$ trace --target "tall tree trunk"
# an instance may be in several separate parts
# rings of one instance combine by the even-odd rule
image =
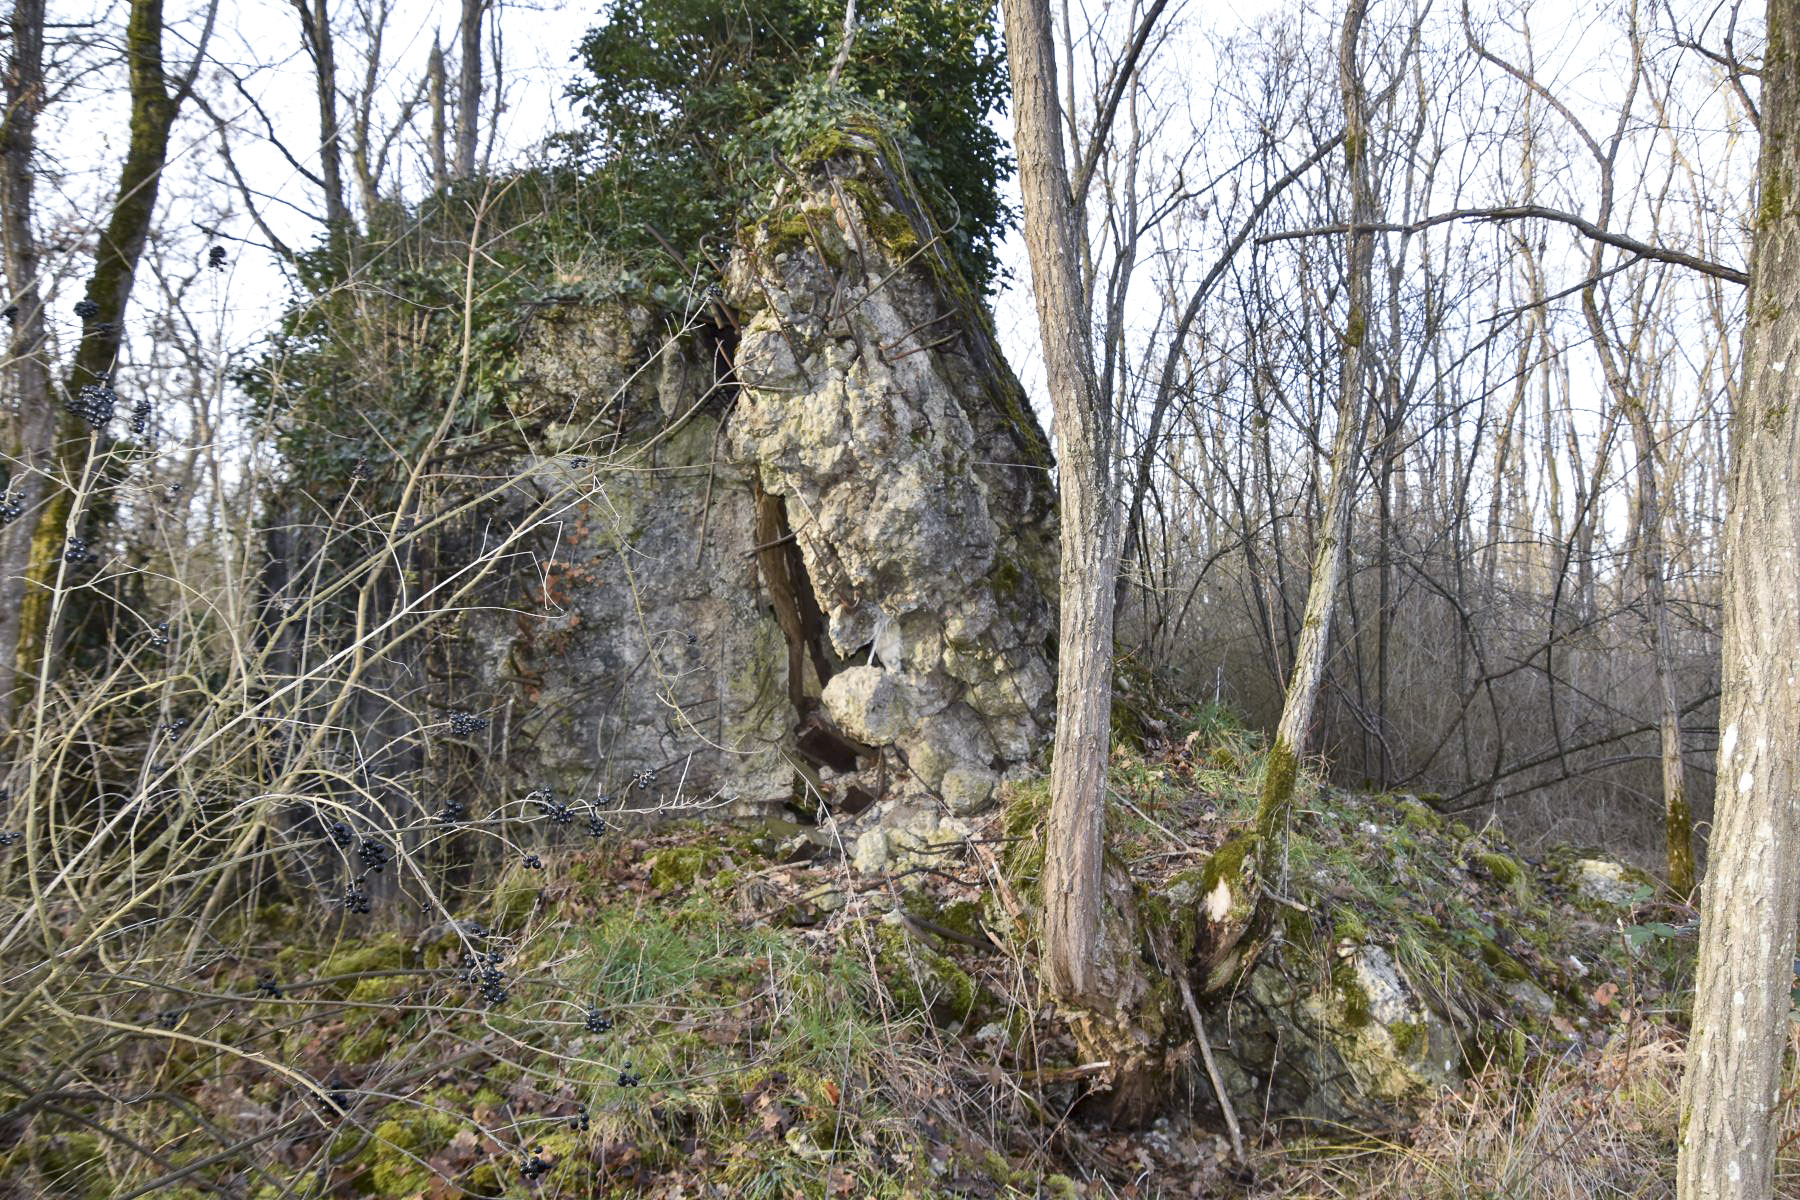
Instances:
[[[1065,1004],[1088,1005],[1107,999],[1096,994],[1102,894],[1104,791],[1109,747],[1114,595],[1119,525],[1112,453],[1113,426],[1102,406],[1093,358],[1081,277],[1077,219],[1064,158],[1052,26],[1046,0],[1003,0],[1027,248],[1031,264],[1059,459],[1061,566],[1057,717],[1044,874],[1043,965],[1050,988]]]
[[[1356,58],[1367,0],[1349,0],[1339,44],[1338,75],[1345,112],[1345,156],[1351,191],[1347,262],[1348,310],[1341,340],[1338,422],[1332,453],[1332,474],[1317,542],[1305,613],[1281,716],[1269,754],[1259,800],[1257,827],[1257,870],[1264,871],[1285,832],[1300,758],[1304,753],[1326,665],[1331,627],[1348,555],[1347,541],[1355,491],[1355,479],[1366,426],[1365,380],[1368,368],[1367,336],[1373,271],[1375,204],[1367,157],[1369,138],[1367,100]]]
[[[460,58],[456,120],[456,155],[454,168],[455,178],[467,179],[475,174],[478,143],[482,77],[481,31],[486,0],[462,0],[459,35]]]
[[[1745,354],[1745,385],[1734,417],[1734,469],[1725,535],[1724,621],[1715,815],[1704,887],[1694,1015],[1684,1090],[1677,1192],[1681,1200],[1762,1200],[1773,1195],[1776,1113],[1800,911],[1800,674],[1794,663],[1800,641],[1800,354],[1800,216],[1794,182],[1800,179],[1800,0],[1769,0],[1763,73],[1763,142]]]
[[[1650,633],[1657,693],[1661,770],[1664,802],[1667,881],[1672,892],[1684,901],[1692,897],[1695,886],[1692,821],[1685,790],[1685,763],[1680,711],[1674,688],[1673,657],[1664,577],[1665,557],[1662,533],[1662,510],[1653,430],[1641,401],[1632,401],[1627,410],[1636,445],[1640,508],[1640,568]]]
[[[1638,490],[1638,556],[1657,687],[1658,722],[1664,806],[1667,879],[1671,892],[1686,901],[1695,889],[1692,822],[1685,792],[1685,767],[1679,706],[1675,696],[1665,588],[1662,513],[1654,432],[1643,397],[1636,394],[1613,348],[1599,310],[1593,284],[1582,290],[1583,312],[1610,391],[1629,422],[1633,436]],[[1602,247],[1596,244],[1589,265],[1590,278],[1599,274]]]
[[[442,48],[435,39],[428,64],[429,148],[434,188],[442,188],[449,179],[446,157],[446,76]]]
[[[4,110],[0,112],[0,252],[7,282],[6,305],[13,313],[6,323],[7,340],[3,376],[19,410],[5,433],[9,467],[7,489],[28,510],[44,493],[55,428],[38,250],[34,228],[34,157],[37,119],[43,103],[44,0],[16,0],[10,15],[11,44],[3,81]],[[18,645],[19,613],[26,580],[34,521],[19,517],[0,527],[0,648]],[[9,716],[15,666],[12,654],[0,649],[0,721]]]
[[[131,0],[126,37],[131,103],[129,142],[108,224],[99,239],[95,267],[85,293],[94,310],[84,321],[81,340],[65,385],[69,395],[78,395],[82,387],[105,384],[112,377],[123,335],[123,323],[136,269],[149,232],[178,102],[167,89],[162,52],[163,10],[161,0]],[[19,611],[13,684],[15,695],[23,699],[34,691],[56,639],[54,582],[65,539],[80,521],[69,484],[80,478],[96,435],[82,419],[64,412],[56,423],[53,477],[46,482],[50,492],[35,521]]]
[[[314,0],[310,12],[303,0],[294,0],[301,19],[303,41],[313,62],[315,93],[320,122],[320,167],[328,240],[340,265],[347,265],[351,230],[350,216],[342,174],[342,138],[337,99],[334,35],[331,28],[327,0]]]

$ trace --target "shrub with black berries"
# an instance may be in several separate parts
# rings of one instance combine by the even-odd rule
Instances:
[[[84,298],[74,303],[73,310],[76,316],[84,321],[89,320],[99,315],[100,308],[97,303],[89,299]]]
[[[524,856],[523,861],[523,865],[526,869],[535,870],[542,870],[544,865],[538,854],[530,853]]]
[[[25,493],[21,490],[9,490],[0,496],[0,527],[11,524],[15,520],[22,516],[25,510]]]
[[[359,882],[353,882],[346,887],[341,903],[348,912],[356,914],[367,914],[371,912],[370,898]]]
[[[111,420],[116,410],[118,396],[106,380],[82,386],[77,394],[66,401],[65,407],[68,412],[84,420],[93,430],[98,431]]]
[[[582,1107],[568,1118],[569,1125],[578,1132],[587,1132],[591,1126],[591,1121],[586,1108]]]
[[[534,1181],[549,1171],[552,1164],[543,1158],[541,1146],[533,1146],[526,1158],[521,1161],[521,1172],[526,1181]]]
[[[333,820],[327,827],[327,833],[336,846],[342,849],[348,849],[355,841],[355,833],[348,824],[340,820]]]
[[[67,539],[66,548],[63,555],[64,561],[72,565],[79,565],[91,563],[96,561],[96,557],[90,549],[88,540],[81,536],[72,536]]]
[[[154,628],[147,643],[153,648],[164,648],[170,643],[170,622],[164,621],[158,623]]]
[[[468,812],[466,803],[457,799],[447,800],[437,815],[438,822],[447,825],[453,825],[466,819]]]
[[[587,1031],[593,1033],[602,1033],[609,1032],[613,1027],[612,1021],[597,1007],[589,1007],[586,1012],[584,1024]]]
[[[618,1075],[618,1085],[622,1087],[639,1087],[642,1081],[641,1076],[634,1072],[632,1062],[626,1061]]]
[[[378,874],[382,872],[389,861],[391,852],[385,844],[373,839],[364,839],[358,848],[359,859],[366,869]]]
[[[573,812],[569,805],[555,799],[554,794],[547,788],[538,788],[527,796],[528,801],[535,803],[552,823],[559,825],[567,825],[573,821]]]
[[[604,835],[607,829],[606,822],[596,813],[590,813],[587,822],[587,832],[592,837],[598,838]]]
[[[468,980],[476,985],[483,1000],[491,1006],[500,1006],[509,998],[505,975],[501,968],[505,959],[499,952],[477,952],[465,959],[469,963]]]
[[[450,730],[453,736],[470,736],[485,730],[490,723],[487,719],[462,710],[453,710],[449,715]]]

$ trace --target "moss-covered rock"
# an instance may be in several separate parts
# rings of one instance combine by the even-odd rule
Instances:
[[[705,878],[729,858],[720,847],[704,844],[688,844],[661,850],[647,861],[648,878],[652,886],[660,892],[678,892],[691,890],[698,880]]]

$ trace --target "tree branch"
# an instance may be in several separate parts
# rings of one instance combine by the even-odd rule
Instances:
[[[1748,286],[1749,276],[1746,271],[1683,252],[1654,245],[1601,227],[1580,216],[1537,205],[1520,205],[1489,208],[1459,209],[1428,217],[1409,224],[1379,224],[1356,227],[1377,232],[1416,233],[1437,225],[1463,220],[1505,221],[1539,219],[1567,224],[1591,239],[1648,259],[1685,267],[1706,275],[1743,286]],[[1338,224],[1268,234],[1257,238],[1257,244],[1351,232],[1350,225]]]

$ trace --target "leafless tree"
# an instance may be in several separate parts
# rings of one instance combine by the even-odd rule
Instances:
[[[1795,646],[1800,644],[1800,419],[1786,374],[1800,352],[1800,212],[1794,205],[1793,182],[1800,174],[1800,60],[1795,57],[1800,7],[1794,0],[1770,0],[1761,97],[1763,139],[1750,312],[1744,351],[1745,385],[1734,416],[1734,467],[1725,536],[1724,629],[1718,795],[1703,899],[1693,1024],[1684,1089],[1678,1193],[1682,1200],[1761,1199],[1774,1195],[1776,1116],[1800,910],[1800,676],[1794,669]]]

